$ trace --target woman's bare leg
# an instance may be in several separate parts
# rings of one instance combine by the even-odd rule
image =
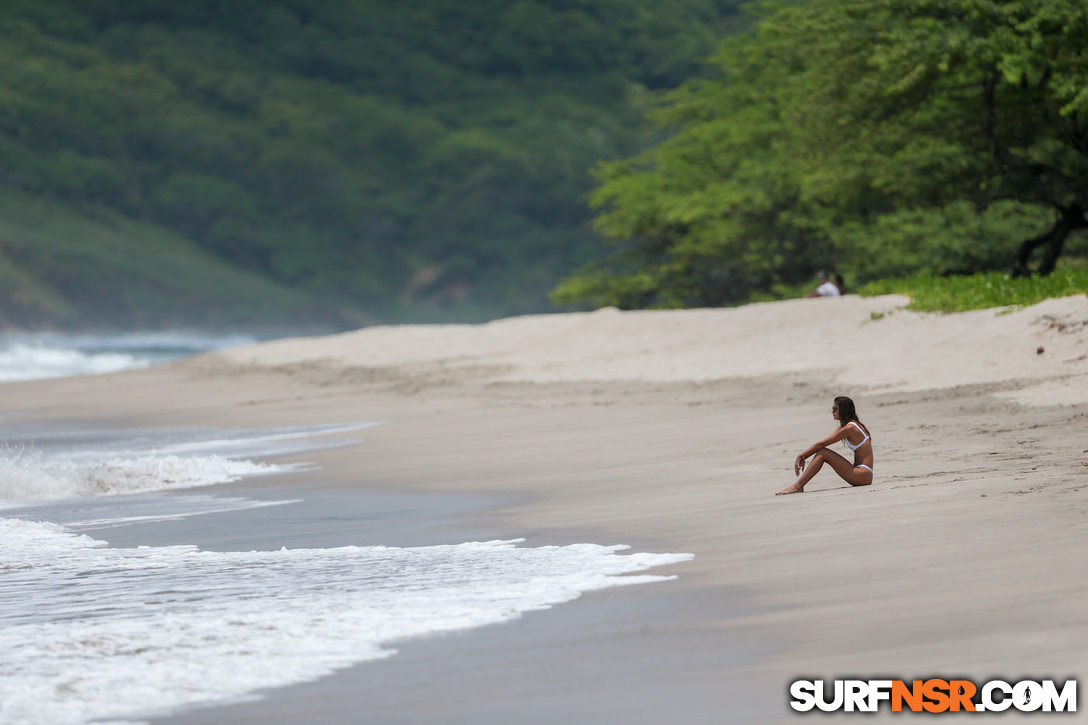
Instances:
[[[808,465],[794,484],[778,493],[778,495],[797,493],[803,492],[805,486],[819,471],[825,462],[830,465],[843,480],[854,486],[864,486],[872,483],[872,473],[864,469],[857,468],[849,461],[839,454],[827,448],[823,448],[811,457]]]

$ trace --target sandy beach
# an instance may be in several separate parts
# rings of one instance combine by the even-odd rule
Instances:
[[[336,336],[275,341],[118,374],[3,385],[0,411],[7,419],[88,425],[237,427],[382,421],[350,446],[304,454],[319,469],[232,487],[353,489],[483,497],[441,536],[523,537],[535,545],[588,541],[694,555],[694,560],[657,571],[677,580],[604,591],[506,624],[402,644],[392,658],[359,665],[320,681],[266,693],[262,701],[184,712],[164,722],[298,722],[308,713],[319,722],[775,722],[792,720],[787,687],[796,678],[961,676],[968,679],[1081,678],[1085,675],[1088,512],[1088,299],[1081,294],[1022,309],[940,315],[910,312],[903,297],[794,300],[727,309],[581,313],[514,318],[483,325],[373,327]],[[795,454],[832,430],[831,398],[851,395],[875,442],[875,485],[854,490],[825,470],[801,496],[775,497],[791,480]],[[423,538],[430,523],[421,519],[410,529]]]

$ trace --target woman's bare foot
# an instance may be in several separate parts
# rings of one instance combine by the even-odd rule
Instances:
[[[776,495],[782,495],[798,493],[804,493],[803,485],[798,485],[796,483],[785,489],[776,493]]]

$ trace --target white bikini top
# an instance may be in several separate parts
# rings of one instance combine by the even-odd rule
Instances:
[[[844,443],[851,451],[855,451],[871,439],[870,438],[869,434],[862,429],[855,421],[850,421],[847,425],[852,425],[865,435],[864,439],[856,445],[851,443],[847,438],[842,439]]]

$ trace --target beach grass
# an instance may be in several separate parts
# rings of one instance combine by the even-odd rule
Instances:
[[[917,273],[907,278],[871,281],[856,290],[862,297],[886,294],[902,294],[911,297],[910,310],[952,312],[1008,306],[1028,306],[1047,299],[1088,292],[1088,259],[1076,259],[1065,262],[1050,275],[1015,279],[1004,273],[992,272],[940,277]]]

